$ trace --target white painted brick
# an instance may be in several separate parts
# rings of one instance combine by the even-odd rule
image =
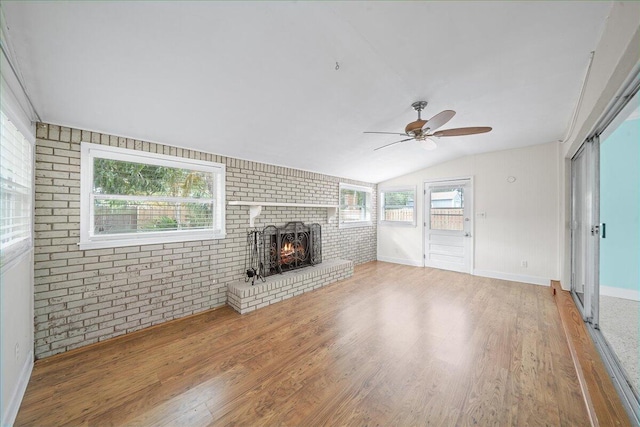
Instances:
[[[115,331],[123,331],[127,332],[131,330],[135,326],[139,325],[139,320],[135,320],[131,321],[127,321],[114,327]]]
[[[98,338],[103,337],[113,332],[114,330],[113,326],[108,326],[93,332],[90,332],[84,335],[87,340],[90,340],[94,338]]]
[[[36,315],[36,325],[43,321],[43,316],[68,314],[69,310],[84,310],[75,316],[83,316],[84,325],[68,332],[69,336],[57,336],[52,329],[41,329],[36,346],[36,357],[50,355],[223,304],[234,304],[232,294],[227,298],[226,284],[243,279],[246,232],[248,221],[247,208],[231,207],[227,209],[227,239],[198,242],[184,242],[81,251],[77,247],[79,232],[79,206],[80,140],[126,147],[193,158],[209,159],[228,164],[226,189],[229,200],[296,201],[302,203],[335,203],[338,197],[338,183],[368,184],[318,174],[229,158],[156,144],[40,123],[37,128],[36,178],[50,181],[40,181],[35,185],[38,214],[35,218],[35,229],[38,233],[35,243],[36,267],[36,295],[44,295],[48,292],[67,289],[69,299],[64,303],[48,305],[50,299],[64,302],[64,295],[35,300],[34,305],[41,313]],[[376,259],[376,228],[338,230],[335,221],[327,225],[326,210],[302,208],[289,209],[265,207],[257,222],[259,227],[271,224],[281,225],[292,219],[322,224],[324,260],[347,258],[359,263]],[[101,323],[115,320],[112,315],[125,311],[121,304],[134,304],[142,310],[131,321],[107,327]],[[280,289],[263,297],[272,303],[301,290],[289,282]],[[306,289],[321,286],[320,276],[311,276]],[[265,301],[253,299],[249,312]],[[327,280],[335,280],[346,276],[337,274]],[[79,337],[84,337],[84,342],[72,342]],[[127,285],[133,286],[125,291],[119,288]],[[42,264],[61,260],[60,264]]]
[[[71,273],[68,274],[68,276],[69,280],[76,279],[81,279],[98,276],[98,270],[95,270],[91,271],[82,271]]]
[[[83,306],[83,311],[86,312],[95,311],[106,308],[111,306],[113,304],[110,302],[100,302],[102,303],[88,304]]]

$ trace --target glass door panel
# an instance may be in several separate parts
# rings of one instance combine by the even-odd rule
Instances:
[[[572,251],[571,268],[571,289],[576,298],[585,320],[591,321],[596,310],[594,297],[596,286],[596,266],[593,261],[597,253],[597,234],[595,226],[597,222],[597,212],[594,208],[597,201],[594,200],[595,186],[597,179],[597,163],[598,143],[593,140],[587,140],[572,159],[571,164],[571,247]]]
[[[572,248],[572,290],[578,298],[581,304],[584,306],[584,297],[586,282],[586,272],[587,252],[586,247],[588,236],[585,231],[588,224],[585,223],[587,210],[585,197],[587,181],[587,155],[584,145],[572,160],[572,215],[571,226]]]
[[[599,263],[599,299],[598,316],[596,323],[606,341],[637,400],[640,387],[639,357],[640,317],[640,228],[639,220],[640,206],[640,114],[636,95],[600,136],[600,218],[602,230],[600,242]]]

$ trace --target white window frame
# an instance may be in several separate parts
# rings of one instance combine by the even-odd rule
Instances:
[[[79,246],[80,250],[189,241],[220,239],[226,237],[225,226],[225,178],[226,168],[224,164],[184,158],[103,145],[85,142],[81,142],[81,186],[80,239]],[[96,158],[139,163],[175,168],[196,170],[214,174],[215,178],[214,211],[214,230],[178,230],[138,233],[125,233],[105,235],[94,235],[93,230],[94,207],[93,180],[93,165]],[[124,196],[128,200],[142,200],[146,197],[134,196]]]
[[[416,186],[398,186],[396,187],[385,187],[380,189],[378,196],[379,211],[378,216],[380,225],[389,226],[412,227],[416,227],[417,223],[417,190]],[[412,220],[413,221],[385,220],[385,193],[392,193],[395,192],[412,192],[414,202]]]
[[[14,105],[18,105],[14,98],[9,96],[6,90],[3,79],[2,88],[5,93],[3,94],[2,111],[8,120],[16,129],[23,138],[24,147],[26,152],[21,153],[20,159],[13,159],[19,161],[28,161],[29,163],[24,166],[28,169],[26,177],[28,181],[21,192],[27,196],[23,200],[26,204],[23,210],[28,212],[27,219],[27,228],[26,232],[17,238],[0,245],[1,258],[0,259],[1,271],[4,271],[12,266],[32,250],[33,246],[33,218],[34,196],[34,187],[35,183],[34,176],[34,146],[35,140],[31,126],[26,124],[18,110]]]
[[[370,187],[343,183],[339,183],[339,198],[338,202],[339,206],[339,228],[350,228],[372,226],[373,224],[371,218],[374,212],[372,208],[373,202],[373,189]],[[345,221],[343,218],[343,206],[340,204],[341,196],[343,190],[362,191],[368,194],[366,207],[367,211],[368,209],[370,220]]]

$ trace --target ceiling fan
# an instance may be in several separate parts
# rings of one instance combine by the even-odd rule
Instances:
[[[418,114],[418,119],[408,124],[405,129],[405,133],[389,132],[363,132],[366,134],[384,134],[404,136],[408,138],[393,142],[374,149],[374,151],[389,147],[396,144],[412,140],[419,141],[423,147],[428,150],[434,150],[437,146],[433,138],[470,135],[484,133],[491,131],[492,127],[470,127],[450,129],[435,131],[449,121],[456,113],[454,110],[445,110],[437,114],[428,120],[421,119],[421,112],[427,105],[427,101],[417,101],[411,105]]]

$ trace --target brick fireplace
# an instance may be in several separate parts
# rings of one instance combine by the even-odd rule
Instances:
[[[247,253],[254,254],[248,257],[247,272],[245,279],[229,283],[227,287],[227,304],[240,313],[244,314],[349,277],[353,274],[354,262],[346,259],[333,259],[322,263],[322,226],[317,223],[306,224],[300,221],[291,221],[282,226],[269,225],[262,229],[249,230],[247,244]]]
[[[307,225],[302,222],[287,222],[282,228],[272,225],[265,227],[262,233],[262,240],[264,273],[265,277],[275,274],[297,269],[307,266],[319,264],[322,260],[322,245],[321,226],[316,223]]]

